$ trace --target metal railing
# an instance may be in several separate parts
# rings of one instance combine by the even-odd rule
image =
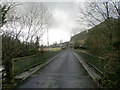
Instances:
[[[53,56],[61,52],[62,51],[53,51],[51,52],[38,54],[38,55],[31,56],[25,57],[14,59],[12,61],[12,71],[14,76],[19,74],[25,71],[26,70],[27,70],[34,66],[41,64],[45,62]]]
[[[98,70],[100,72],[101,72],[102,75],[105,71],[104,66],[106,65],[107,61],[103,59],[97,58],[99,57],[95,57],[91,55],[84,53],[80,51],[75,51],[78,55],[88,63]]]

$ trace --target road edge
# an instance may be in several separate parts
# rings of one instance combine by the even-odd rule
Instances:
[[[99,74],[103,75],[104,73],[95,67],[95,66],[90,63],[86,61],[85,62],[94,68]],[[101,59],[102,59],[104,58],[100,58],[87,53],[84,54],[86,54],[91,56],[94,57]],[[77,50],[75,50],[80,52],[82,51]],[[85,52],[83,52],[81,53],[83,53]]]
[[[100,79],[102,77],[96,73],[95,70],[93,70],[92,66],[88,65],[84,60],[81,60],[83,59],[79,57],[81,56],[79,56],[72,50],[73,53],[75,57],[76,57],[80,64],[82,64],[82,65],[90,76],[97,84],[97,79]]]
[[[37,66],[28,70],[20,75],[18,75],[14,78],[22,81],[19,82],[21,83],[18,83],[15,87],[17,86],[31,76],[39,70],[50,63],[54,60],[62,55],[64,55],[62,54],[66,51],[64,51],[59,54],[55,56],[51,59],[43,64]]]

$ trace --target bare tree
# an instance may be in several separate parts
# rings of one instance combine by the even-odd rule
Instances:
[[[106,20],[107,19],[111,18],[112,17],[117,18],[119,16],[118,7],[119,7],[118,4],[120,2],[86,2],[88,3],[84,3],[87,5],[83,8],[79,7],[80,14],[81,12],[84,16],[84,19],[82,16],[82,19],[87,20],[87,22],[93,26],[95,26],[100,23]]]
[[[113,21],[109,19],[112,18],[117,18],[119,17],[118,6],[119,8],[118,3],[120,2],[114,2],[110,1],[112,2],[87,2],[87,4],[85,8],[84,9],[80,8],[78,9],[80,9],[80,13],[82,13],[84,17],[85,18],[81,18],[85,21],[86,19],[86,22],[90,25],[88,26],[93,27],[95,26],[99,29],[97,30],[99,30],[111,40],[112,43],[112,34],[111,32],[112,30],[110,25],[114,22]],[[109,27],[109,31],[107,32],[103,30],[100,29],[99,26],[97,26],[99,24],[107,20],[107,24],[106,22],[107,27]]]
[[[51,15],[48,10],[46,6],[41,3],[39,4],[34,3],[33,5],[33,2],[31,6],[31,3],[27,3],[27,5],[25,2],[24,7],[24,11],[22,11],[26,13],[23,13],[23,16],[21,16],[22,23],[23,21],[25,24],[26,31],[27,31],[26,35],[26,39],[27,43],[30,39],[30,41],[34,40],[38,35],[38,38],[41,38],[44,33],[47,29],[50,23]]]
[[[49,11],[46,6],[42,3],[20,3],[19,7],[14,7],[19,4],[13,3],[12,4],[6,3],[8,4],[4,3],[6,4],[1,5],[6,7],[4,9],[9,11],[5,11],[5,15],[3,16],[2,14],[2,16],[4,19],[5,20],[1,19],[4,21],[1,21],[1,26],[3,26],[3,22],[5,25],[5,23],[7,24],[4,27],[4,29],[1,29],[3,34],[8,34],[15,38],[18,38],[20,35],[20,38],[24,39],[23,41],[27,42],[31,41],[31,42],[33,41],[34,42],[37,36],[40,39],[43,35],[49,26],[51,22],[51,15]],[[7,21],[8,21],[10,22],[6,23]],[[9,7],[9,8],[7,7],[8,5]],[[2,8],[3,9],[4,7]]]
[[[0,3],[0,27],[1,27],[8,21],[10,20],[7,19],[7,15],[9,11],[20,4],[21,3],[11,2],[7,3],[9,2],[2,2],[4,3]]]
[[[112,29],[112,24],[113,26],[114,19],[118,19],[119,15],[120,17],[119,8],[119,2],[114,2],[111,1],[107,2],[87,2],[85,8],[79,8],[80,12],[80,13],[85,17],[81,19],[85,21],[85,19],[87,23],[88,21],[88,25],[89,23],[91,27],[95,27],[97,28],[98,32],[95,32],[94,33],[96,34],[92,35],[93,37],[93,41],[95,37],[97,40],[93,43],[96,43],[96,41],[98,42],[97,45],[97,47],[101,47],[102,43],[101,45],[100,41],[102,37],[100,36],[99,37],[100,38],[96,38],[98,37],[98,33],[99,31],[99,33],[103,33],[100,35],[104,34],[102,35],[105,35],[106,38],[107,36],[106,41],[109,40],[109,48],[111,51],[113,54],[114,52],[112,52],[113,51],[113,45],[112,45],[115,41],[113,36],[115,31],[116,32],[117,32],[116,34],[116,38],[118,34],[117,33],[119,33],[119,29],[117,30],[116,31]],[[102,25],[102,21],[103,22],[106,21],[103,26],[105,28],[109,28],[105,30],[106,29],[100,29],[102,28],[97,25],[101,23]],[[107,61],[110,62],[112,61]]]
[[[49,25],[51,16],[49,13],[48,9],[42,4],[37,5],[32,3],[32,5],[31,5],[27,3],[21,3],[21,5],[17,7],[16,6],[16,2],[14,5],[10,2],[11,3],[5,3],[1,5],[0,4],[1,14],[0,12],[2,19],[0,17],[0,28],[2,31],[3,39],[1,40],[4,40],[2,44],[3,46],[4,44],[3,51],[4,58],[1,58],[4,60],[4,64],[3,65],[5,69],[6,74],[5,77],[7,81],[6,83],[11,83],[11,82],[13,78],[12,73],[11,69],[12,71],[11,65],[12,67],[12,57],[13,59],[15,55],[20,55],[22,46],[25,48],[23,52],[28,53],[27,55],[32,55],[29,53],[33,52],[30,50],[32,47],[34,52],[35,51],[37,53],[39,46],[39,40],[44,33],[46,29]],[[32,41],[32,44],[29,42]],[[8,38],[7,40],[5,39]],[[25,42],[20,42],[23,41]],[[14,53],[15,52],[16,52],[15,54]],[[11,51],[12,50],[14,51]]]

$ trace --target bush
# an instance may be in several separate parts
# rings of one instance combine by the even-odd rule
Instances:
[[[38,54],[39,52],[38,47],[39,49],[38,44],[37,42],[33,43],[21,42],[19,39],[15,38],[11,37],[13,36],[7,35],[2,35],[2,59],[3,61],[4,73],[6,73],[5,77],[3,74],[2,80],[3,79],[5,79],[4,83],[2,84],[6,85],[4,84],[8,84],[12,83],[13,78],[11,69],[12,67],[12,60],[13,58],[17,58],[27,56]]]
[[[120,88],[120,65],[114,65],[116,66],[112,69],[108,69],[110,70],[106,71],[103,77],[103,78],[98,80],[99,84],[99,87],[106,88]]]
[[[87,49],[87,48],[83,46],[81,47],[79,48],[81,49]]]

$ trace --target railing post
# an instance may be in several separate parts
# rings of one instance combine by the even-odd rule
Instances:
[[[14,59],[12,59],[12,69],[11,67],[12,75],[12,80],[14,83]]]

